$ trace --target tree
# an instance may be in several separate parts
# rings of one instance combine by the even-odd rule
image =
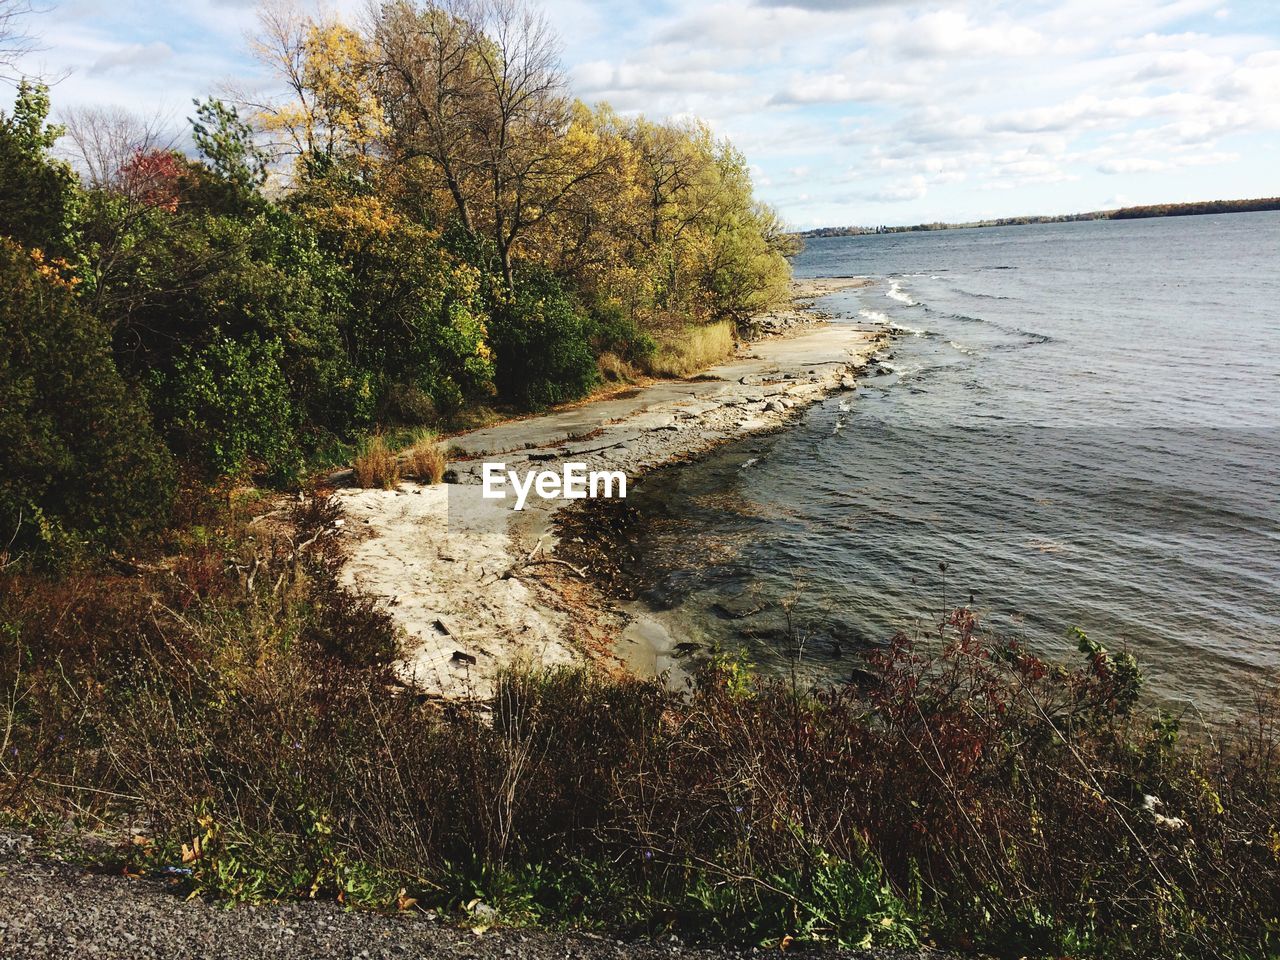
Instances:
[[[22,30],[22,20],[33,12],[33,6],[30,0],[0,0],[0,77],[9,76],[19,58],[33,49],[33,40]]]
[[[242,119],[235,107],[215,98],[209,98],[203,101],[195,100],[196,116],[190,119],[195,145],[215,174],[234,187],[246,193],[254,192],[265,183],[267,175],[267,160],[256,144],[251,126]]]
[[[0,393],[0,508],[0,527],[21,547],[74,548],[79,545],[113,545],[154,527],[166,516],[173,488],[172,462],[152,430],[150,417],[139,391],[121,379],[112,359],[108,332],[79,305],[71,278],[39,254],[0,237]]]
[[[40,249],[55,257],[70,254],[76,201],[74,174],[67,164],[51,156],[50,149],[63,133],[60,127],[48,125],[49,101],[47,87],[23,81],[18,88],[13,114],[0,113],[0,236],[8,236],[27,247]]]
[[[418,9],[410,0],[398,0],[383,7],[376,26],[376,80],[378,96],[388,122],[388,144],[395,159],[402,165],[425,159],[428,172],[440,178],[464,231],[475,234],[470,202],[478,186],[480,145],[476,142],[474,118],[480,113],[483,98],[476,50],[485,42],[474,7],[466,0],[443,0]]]
[[[243,102],[254,110],[254,120],[273,139],[271,145],[278,154],[292,155],[304,163],[320,158],[326,160],[349,157],[368,159],[385,129],[372,83],[371,52],[365,37],[334,19],[316,20],[303,13],[293,0],[274,0],[259,8],[258,31],[251,48],[259,61],[271,71],[289,92],[284,99],[243,98]]]
[[[119,189],[121,170],[138,155],[172,150],[175,140],[174,135],[165,132],[162,120],[157,116],[147,117],[119,108],[84,107],[60,112],[64,120],[65,136],[71,145],[73,157],[81,172],[83,185],[91,189]]]
[[[618,170],[618,154],[605,150],[576,119],[559,64],[557,41],[544,18],[517,0],[430,0],[419,6],[401,0],[385,8],[377,29],[379,89],[399,162],[427,159],[441,180],[465,231],[488,236],[508,289],[514,289],[514,259],[529,232],[557,214],[587,184]]]

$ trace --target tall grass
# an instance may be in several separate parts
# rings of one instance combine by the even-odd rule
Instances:
[[[405,476],[424,484],[439,484],[442,480],[447,467],[446,457],[438,439],[434,434],[427,433],[417,438],[414,444],[404,453],[402,471]]]
[[[659,336],[657,349],[651,359],[647,361],[647,369],[652,375],[664,377],[689,377],[723,361],[732,354],[734,347],[733,323],[726,320],[703,325],[687,326],[677,333]]]
[[[385,439],[380,435],[375,435],[366,440],[353,462],[353,470],[357,484],[363,488],[392,489],[398,484],[401,474],[397,455],[389,448]]]

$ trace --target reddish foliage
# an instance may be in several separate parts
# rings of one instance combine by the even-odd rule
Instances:
[[[171,212],[176,212],[180,201],[180,182],[183,170],[182,162],[177,154],[169,150],[137,151],[122,167],[119,174],[122,192],[127,196],[147,206],[159,208]]]

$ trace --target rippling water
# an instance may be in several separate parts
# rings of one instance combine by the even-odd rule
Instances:
[[[796,262],[798,276],[876,276],[874,286],[826,298],[838,321],[895,330],[890,374],[866,378],[857,393],[830,398],[784,434],[737,444],[641,485],[632,500],[646,518],[646,538],[632,571],[646,584],[644,603],[661,614],[674,635],[746,648],[764,667],[789,668],[800,636],[801,671],[816,677],[846,677],[867,645],[884,642],[899,630],[928,633],[944,606],[971,602],[989,627],[1047,654],[1067,655],[1070,627],[1140,656],[1158,696],[1213,707],[1242,703],[1265,672],[1280,663],[1280,213],[1263,213],[813,240]]]

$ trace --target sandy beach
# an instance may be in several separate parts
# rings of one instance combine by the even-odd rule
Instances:
[[[620,648],[619,637],[628,631],[629,647],[644,647],[648,625],[636,623],[595,588],[583,572],[557,557],[551,520],[570,501],[531,498],[521,512],[480,497],[483,463],[502,462],[508,470],[552,469],[569,462],[585,464],[588,470],[623,470],[631,480],[663,464],[694,456],[718,444],[775,428],[833,391],[854,389],[858,374],[887,343],[885,335],[825,321],[814,305],[823,296],[868,282],[858,277],[795,281],[791,307],[754,318],[759,338],[742,344],[733,358],[690,380],[663,381],[539,416],[504,423],[447,439],[451,482],[428,487],[405,481],[393,490],[343,488],[338,494],[347,515],[340,531],[346,559],[342,573],[345,582],[383,601],[405,635],[401,677],[431,697],[486,697],[496,671],[518,664],[547,666],[594,661],[606,669],[654,670],[656,658]]]

